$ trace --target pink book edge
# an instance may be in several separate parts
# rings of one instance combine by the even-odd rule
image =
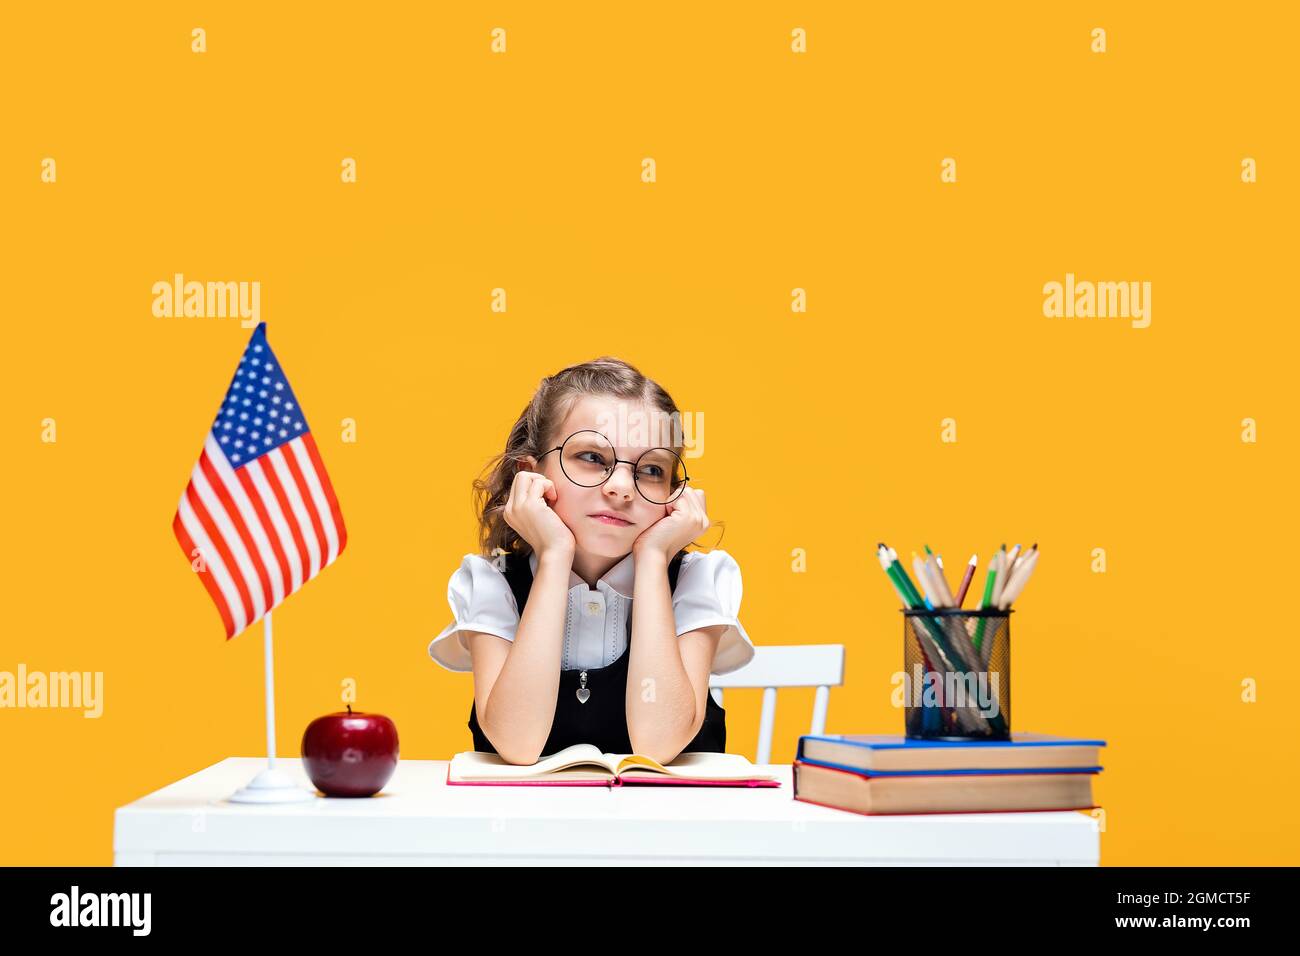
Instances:
[[[875,816],[945,815],[1031,813],[1053,813],[1075,811],[1084,812],[1101,807],[1097,804],[1081,807],[1067,807],[1001,810],[946,810],[872,811],[864,811],[818,802],[803,796],[794,796],[797,801],[860,815]]]
[[[451,781],[450,776],[450,764],[449,762],[446,784],[450,786],[601,786],[611,788],[619,786],[648,784],[655,785],[695,785],[741,787],[781,787],[780,780],[744,780],[686,779],[662,776],[657,776],[652,779],[648,777],[639,777],[633,780],[620,779],[581,781],[537,780],[503,781]]]
[[[739,787],[781,787],[780,781],[751,779],[747,780],[701,779],[688,779],[657,775],[653,776],[646,774],[633,777],[625,777],[613,782],[615,786],[638,785],[646,784],[653,785],[693,785]]]

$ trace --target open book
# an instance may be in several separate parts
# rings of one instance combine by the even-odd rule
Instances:
[[[694,752],[681,754],[666,766],[644,755],[603,753],[592,744],[576,744],[545,757],[531,765],[509,764],[496,754],[474,751],[457,753],[449,763],[447,785],[621,786],[627,784],[680,784],[722,786],[779,787],[781,782],[775,775],[761,772],[741,754]]]

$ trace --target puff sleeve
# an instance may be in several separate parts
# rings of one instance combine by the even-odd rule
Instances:
[[[477,554],[466,554],[460,565],[451,575],[448,585],[447,596],[454,618],[427,646],[432,659],[448,670],[459,672],[472,672],[472,659],[464,639],[463,631],[477,631],[491,634],[513,641],[520,617],[513,594],[504,574],[488,560]]]
[[[728,625],[718,645],[711,672],[716,675],[738,670],[755,657],[755,648],[738,618],[742,594],[742,578],[737,562],[724,550],[717,549],[709,552],[688,552],[679,570],[676,590],[673,594],[673,611],[678,636],[697,629],[714,625]]]

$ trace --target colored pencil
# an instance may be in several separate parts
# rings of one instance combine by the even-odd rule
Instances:
[[[978,559],[977,554],[972,554],[960,584],[958,593],[955,597],[955,607],[962,607],[965,597],[973,578],[976,568]]]

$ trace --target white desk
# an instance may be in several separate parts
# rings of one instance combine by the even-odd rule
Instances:
[[[1082,812],[867,816],[794,801],[789,764],[770,765],[781,776],[781,788],[637,787],[447,787],[447,761],[402,760],[386,788],[373,798],[318,798],[313,802],[275,806],[232,804],[227,798],[267,764],[265,758],[229,758],[115,810],[114,865],[630,865],[1099,864],[1099,835],[1096,820]],[[277,765],[313,790],[299,757],[278,759]]]

